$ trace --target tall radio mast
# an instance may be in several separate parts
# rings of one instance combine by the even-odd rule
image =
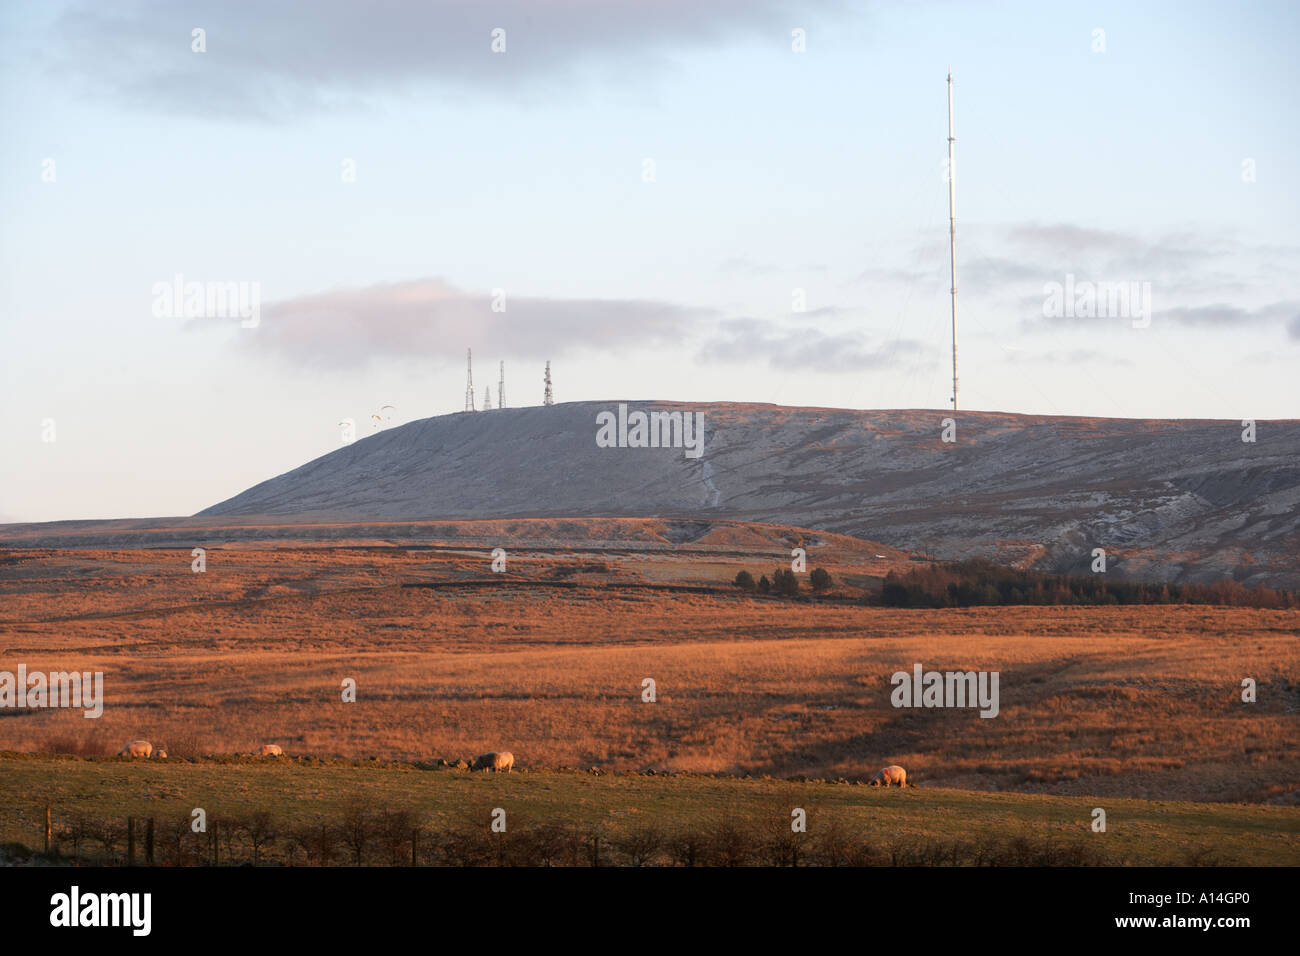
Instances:
[[[472,381],[472,350],[467,348],[467,382],[465,398],[465,412],[475,411],[475,403],[473,386]]]
[[[500,373],[498,395],[498,409],[505,409],[504,398],[504,361],[500,360]]]
[[[957,295],[956,276],[955,205],[955,184],[953,106],[953,95],[952,76],[950,72],[947,77],[948,93],[948,174],[950,219],[950,251],[952,322],[952,405],[955,413],[958,407],[957,347],[956,340],[956,299]]]

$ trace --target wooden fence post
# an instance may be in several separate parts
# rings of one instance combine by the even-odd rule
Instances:
[[[213,865],[218,867],[220,858],[219,835],[219,822],[214,820],[211,828],[213,847],[214,851],[213,858]]]
[[[135,818],[128,815],[127,822],[127,861],[129,867],[135,864]]]
[[[147,818],[146,829],[146,862],[149,866],[154,864],[154,818]]]
[[[413,828],[411,832],[411,867],[417,867],[418,829]]]
[[[51,851],[51,835],[52,831],[51,818],[51,807],[46,803],[45,810],[44,839],[45,853],[48,857]]]

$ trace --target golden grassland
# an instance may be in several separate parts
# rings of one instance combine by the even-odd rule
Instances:
[[[291,756],[424,762],[509,748],[522,768],[589,768],[864,780],[886,763],[901,763],[924,787],[1131,799],[1295,804],[1300,796],[1300,612],[1199,606],[982,608],[967,610],[893,610],[860,606],[854,599],[886,569],[839,541],[809,548],[809,566],[827,566],[841,584],[825,599],[801,602],[740,594],[726,584],[740,568],[770,574],[783,552],[744,539],[731,552],[665,547],[657,550],[515,549],[504,574],[492,574],[487,547],[409,548],[379,543],[300,547],[288,542],[210,546],[205,574],[191,573],[189,549],[9,550],[0,562],[0,669],[104,671],[107,702],[98,721],[67,710],[0,711],[0,750],[109,754],[137,736],[166,744],[173,757],[230,753],[279,742]],[[918,663],[935,670],[995,670],[1001,674],[999,717],[983,720],[975,710],[896,710],[889,704],[890,675]],[[1258,702],[1241,702],[1241,681],[1257,681]],[[343,679],[356,680],[357,702],[341,702]],[[643,679],[656,682],[657,702],[642,702]]]

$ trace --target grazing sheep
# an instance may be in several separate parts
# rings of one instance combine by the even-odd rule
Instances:
[[[149,758],[153,752],[153,748],[150,742],[146,740],[135,740],[127,743],[125,747],[119,752],[118,756],[127,756],[134,757]]]
[[[478,756],[471,765],[471,770],[486,770],[490,769],[494,772],[512,772],[514,758],[511,752],[489,752]]]
[[[906,770],[899,765],[890,765],[880,770],[870,782],[870,786],[890,786],[896,784],[901,788],[906,786]]]
[[[161,745],[153,751],[152,757],[156,759],[164,759],[169,756],[165,747]]]
[[[255,752],[255,755],[266,756],[280,756],[284,754],[281,745],[267,744],[262,746]]]

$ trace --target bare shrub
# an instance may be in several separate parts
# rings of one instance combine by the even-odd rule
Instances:
[[[806,862],[807,838],[806,834],[793,832],[788,826],[765,833],[759,843],[758,849],[762,862],[769,866],[796,867]]]
[[[256,865],[260,863],[262,852],[279,837],[279,829],[268,811],[256,811],[244,820],[242,829],[247,836],[253,853],[252,862]]]
[[[416,816],[413,810],[405,808],[396,809],[385,807],[380,812],[374,828],[376,841],[389,865],[400,865],[409,861],[412,831],[416,829]]]
[[[721,822],[710,836],[710,852],[717,866],[733,867],[745,865],[752,858],[752,848],[750,835],[729,819]]]
[[[167,750],[170,758],[199,758],[223,749],[209,737],[201,737],[194,733],[173,734],[167,738]]]
[[[761,817],[750,827],[756,830],[755,839],[758,858],[763,864],[771,866],[792,867],[807,863],[808,837],[805,832],[796,832],[792,829],[793,811],[791,795],[778,795],[768,797],[761,809]]]
[[[1211,847],[1201,846],[1184,851],[1182,863],[1186,866],[1217,866],[1221,864],[1217,855]]]
[[[195,833],[191,827],[191,817],[187,815],[165,819],[159,828],[157,836],[160,842],[162,860],[171,866],[183,866],[196,864],[202,861],[203,834]]]
[[[352,855],[352,863],[358,866],[362,865],[365,852],[376,832],[376,823],[365,803],[359,798],[352,798],[344,807],[340,828],[342,842]]]
[[[298,827],[292,831],[292,842],[305,853],[309,865],[325,866],[333,862],[339,852],[341,841],[341,834],[338,828],[322,820]]]
[[[46,748],[50,753],[89,757],[110,755],[116,753],[106,736],[93,732],[84,734],[63,736],[51,738],[47,743]]]
[[[818,866],[836,867],[877,865],[883,861],[875,846],[865,836],[849,830],[837,820],[833,819],[823,826],[810,842],[808,849],[808,861]]]
[[[484,827],[477,825],[465,825],[453,830],[445,831],[438,841],[438,847],[443,864],[454,866],[489,866],[495,861],[497,849],[491,841],[492,835]]]
[[[570,860],[572,847],[568,829],[561,824],[543,824],[534,826],[527,826],[516,831],[510,849],[511,862],[515,865],[530,866],[556,866],[563,865]]]
[[[126,838],[126,822],[111,817],[92,820],[89,829],[90,838],[99,843],[107,860],[111,862],[116,860],[118,849],[123,846]]]
[[[229,815],[209,815],[208,822],[209,846],[216,851],[217,863],[230,864],[237,862],[238,854],[242,844],[242,837],[245,832],[245,821],[237,817]]]
[[[72,844],[72,859],[79,859],[81,845],[89,840],[95,839],[93,822],[85,813],[78,811],[69,815],[66,820],[56,830],[57,837],[61,842],[66,841]]]
[[[694,830],[685,830],[673,834],[667,841],[667,848],[673,862],[677,865],[688,867],[708,865],[710,843],[706,837]]]
[[[568,866],[584,866],[589,865],[589,837],[586,831],[576,826],[560,826],[556,835],[558,843],[557,852],[557,863]]]
[[[665,844],[665,837],[661,830],[653,826],[642,826],[612,840],[614,848],[634,867],[652,865],[660,856]]]

